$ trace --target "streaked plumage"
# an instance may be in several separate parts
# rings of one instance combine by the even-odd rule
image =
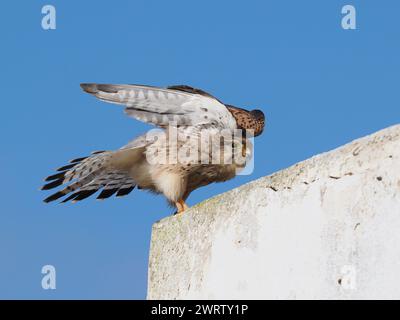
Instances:
[[[129,194],[135,187],[163,194],[171,204],[176,204],[179,213],[187,207],[184,201],[193,190],[211,183],[225,181],[234,177],[237,170],[244,164],[232,163],[205,164],[200,162],[192,163],[151,163],[149,156],[157,160],[161,159],[160,153],[171,154],[171,128],[176,129],[178,138],[174,145],[181,148],[188,144],[189,137],[199,137],[204,131],[211,136],[218,135],[223,129],[231,131],[237,129],[254,130],[254,136],[260,135],[264,128],[264,114],[258,110],[249,111],[229,105],[226,105],[208,93],[188,86],[173,86],[166,88],[137,85],[81,84],[83,90],[106,102],[124,105],[126,114],[138,120],[155,125],[167,134],[156,140],[149,140],[150,132],[135,139],[117,151],[94,151],[90,156],[74,159],[68,164],[58,169],[56,173],[46,178],[47,183],[41,189],[46,190],[65,185],[63,189],[48,197],[44,201],[49,202],[65,197],[62,202],[82,200],[101,190],[97,198],[104,199],[113,195],[122,196]],[[199,150],[200,159],[210,158],[209,150]],[[242,153],[251,147],[247,140],[243,140],[245,142]]]

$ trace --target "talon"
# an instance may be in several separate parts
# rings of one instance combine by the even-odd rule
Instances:
[[[181,200],[178,200],[175,204],[177,208],[177,210],[176,214],[182,214],[185,210],[189,209],[189,206],[185,203],[183,199],[179,199]]]

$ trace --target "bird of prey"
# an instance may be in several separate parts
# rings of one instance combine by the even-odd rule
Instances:
[[[88,156],[71,160],[70,163],[58,169],[56,173],[46,178],[47,183],[41,189],[46,190],[63,185],[65,187],[43,200],[47,203],[65,197],[62,202],[82,200],[101,190],[96,199],[104,199],[113,195],[122,196],[129,194],[134,188],[149,190],[157,194],[163,194],[171,205],[176,207],[178,214],[188,208],[185,201],[192,191],[213,182],[222,182],[233,178],[239,169],[244,167],[246,163],[235,161],[225,161],[223,150],[220,162],[212,162],[209,148],[200,148],[197,140],[205,131],[210,137],[217,136],[223,130],[230,132],[240,129],[244,132],[252,131],[253,136],[258,136],[263,132],[265,121],[264,113],[259,110],[248,111],[244,109],[225,104],[205,91],[184,85],[177,85],[164,88],[141,85],[120,85],[85,83],[80,85],[84,91],[104,101],[125,106],[125,112],[128,116],[144,122],[152,124],[159,128],[156,135],[147,133],[138,137],[120,149],[113,151],[97,151]],[[157,161],[172,155],[172,149],[184,147],[187,141],[196,141],[189,144],[198,156],[195,161]],[[242,155],[247,157],[251,151],[251,145],[248,138],[242,135],[241,144],[230,143],[234,153],[239,148]],[[172,142],[171,129],[175,129],[175,142]],[[163,137],[157,133],[164,133]],[[221,144],[218,142],[210,145]]]

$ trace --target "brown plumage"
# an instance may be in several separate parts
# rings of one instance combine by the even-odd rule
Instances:
[[[250,111],[229,105],[226,105],[227,108],[232,114],[236,120],[238,128],[246,130],[253,130],[255,136],[259,136],[263,132],[265,124],[265,118],[263,112],[259,110],[254,110]]]
[[[263,132],[265,121],[264,114],[259,110],[248,111],[244,109],[224,104],[210,94],[202,90],[182,85],[163,88],[135,85],[81,84],[82,89],[103,101],[124,105],[126,114],[141,121],[153,124],[163,129],[156,132],[150,131],[134,140],[119,150],[94,152],[89,156],[71,160],[69,164],[59,168],[57,173],[46,178],[47,184],[41,188],[45,191],[65,184],[64,188],[43,200],[49,202],[65,197],[62,202],[82,200],[101,190],[98,199],[104,199],[113,195],[122,196],[129,194],[135,187],[164,195],[171,204],[176,206],[179,213],[187,208],[185,201],[192,191],[213,182],[221,182],[231,179],[246,165],[252,146],[245,134],[249,130],[256,137]],[[236,129],[243,129],[238,140],[234,134]],[[208,149],[202,145],[203,141],[208,141]]]

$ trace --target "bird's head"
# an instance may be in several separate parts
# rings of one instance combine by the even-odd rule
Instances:
[[[260,110],[256,109],[249,112],[255,121],[254,135],[257,136],[261,134],[262,134],[263,131],[265,126],[265,116],[263,112]]]
[[[248,131],[252,130],[255,136],[259,136],[263,132],[265,124],[265,117],[264,113],[260,110],[254,110],[250,111],[230,105],[226,105],[227,109],[231,112],[236,121],[238,128]]]

